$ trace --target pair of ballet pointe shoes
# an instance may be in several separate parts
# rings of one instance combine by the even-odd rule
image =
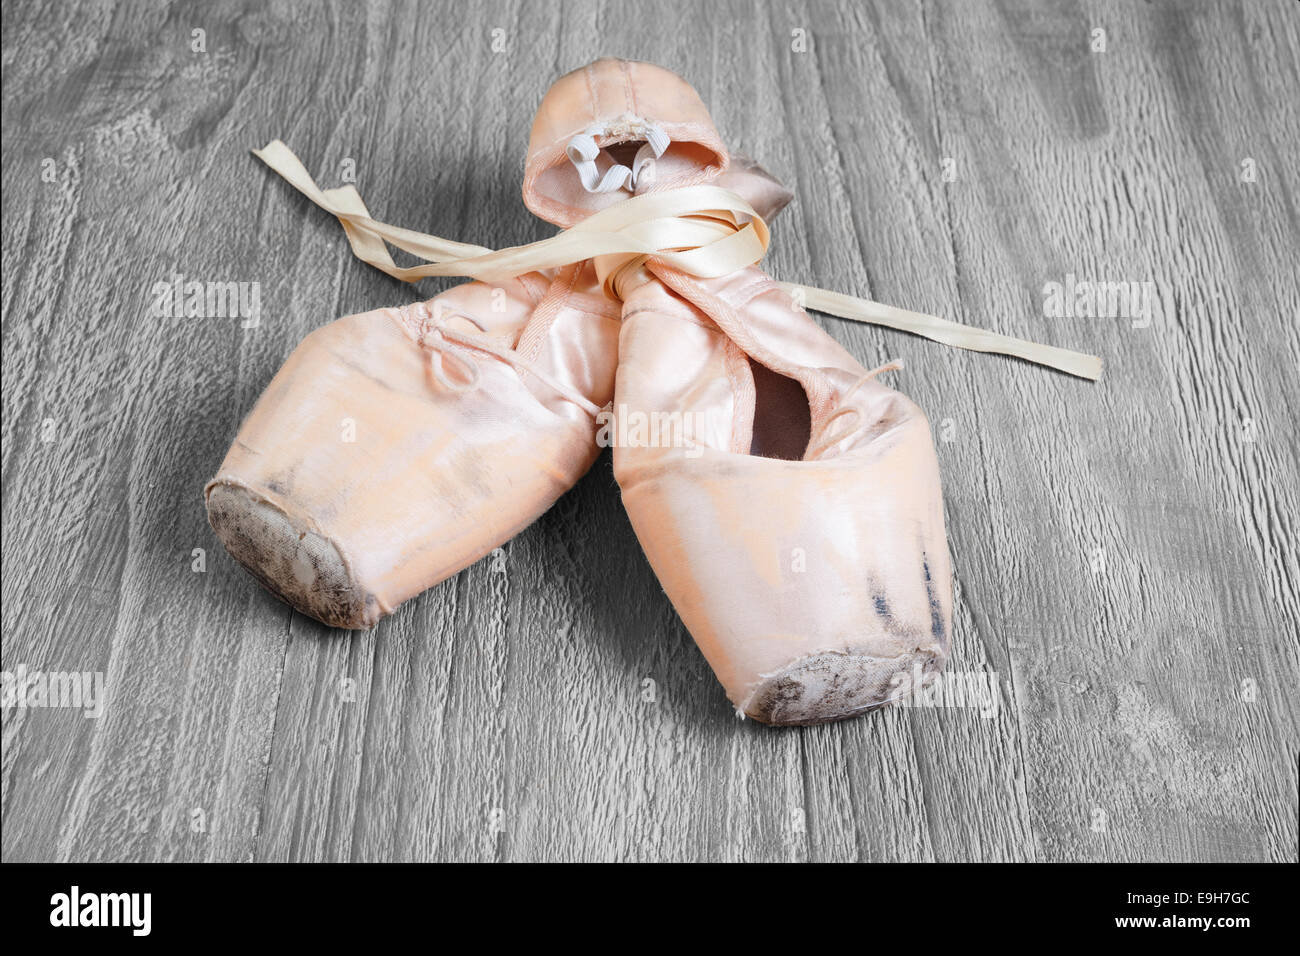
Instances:
[[[882,384],[757,267],[704,277],[650,255],[634,261],[611,282],[599,258],[489,282],[468,282],[421,303],[346,317],[311,333],[292,353],[245,421],[206,495],[210,523],[232,556],[272,592],[310,617],[337,627],[369,628],[404,602],[483,557],[534,521],[586,472],[604,444],[613,444],[614,470],[636,535],[667,594],[739,712],[771,724],[810,724],[849,717],[896,699],[940,669],[949,653],[952,592],[937,462],[926,418],[913,402]],[[730,157],[696,92],[679,76],[649,64],[605,59],[561,78],[545,96],[533,125],[522,192],[529,210],[565,229],[633,197],[712,183],[740,195],[764,220],[775,215],[791,195],[756,165]]]

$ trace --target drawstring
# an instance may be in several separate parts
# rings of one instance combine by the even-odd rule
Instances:
[[[858,406],[846,404],[863,384],[885,371],[901,371],[904,367],[903,360],[897,359],[873,369],[857,380],[840,398],[840,407],[825,419],[822,426],[822,438],[806,450],[804,460],[814,460],[823,452],[846,440],[863,427],[862,413]],[[838,434],[828,436],[832,422],[845,417],[850,419]]]
[[[430,276],[468,276],[488,283],[592,259],[608,295],[621,301],[620,286],[648,257],[700,279],[726,276],[761,261],[771,240],[766,223],[742,197],[726,189],[708,185],[684,187],[634,196],[599,211],[547,240],[495,251],[395,227],[372,219],[354,186],[321,191],[293,152],[277,139],[254,154],[320,207],[339,218],[355,256],[404,282]],[[1091,380],[1099,379],[1102,361],[1097,357],[1021,340],[950,321],[820,289],[780,283],[803,306],[855,321],[891,327],[964,349],[1007,354]],[[385,242],[427,260],[425,265],[403,268],[395,264]]]
[[[448,337],[448,331],[426,301],[415,305],[412,309],[418,319],[423,319],[423,329],[417,343],[430,352],[430,365],[433,376],[444,388],[456,392],[468,391],[477,387],[481,378],[479,366],[451,345],[460,344]],[[486,328],[471,316],[455,312],[452,317],[462,318],[473,324],[481,333],[486,333]],[[463,373],[459,380],[449,377],[446,368],[449,361],[454,362]]]
[[[602,410],[576,390],[557,381],[512,349],[500,345],[488,336],[486,328],[474,318],[461,312],[453,312],[444,317],[434,312],[427,301],[409,307],[422,328],[417,344],[430,352],[430,366],[433,377],[448,390],[459,393],[476,388],[481,380],[481,369],[462,351],[468,349],[493,355],[522,373],[533,377],[562,397],[594,417]],[[463,318],[483,333],[478,335],[449,327],[445,321],[450,318]],[[447,362],[453,362],[463,374],[458,381],[447,373]]]

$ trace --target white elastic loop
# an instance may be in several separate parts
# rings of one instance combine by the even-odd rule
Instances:
[[[594,161],[600,151],[595,139],[590,135],[583,133],[574,136],[566,146],[566,152],[571,161],[575,163]]]
[[[670,144],[670,140],[666,132],[652,122],[644,125],[643,134],[647,145],[651,147],[656,157],[662,156]]]
[[[634,192],[646,167],[666,151],[671,142],[666,132],[653,123],[638,121],[630,126],[646,140],[638,151],[630,168],[613,162],[606,151],[600,149],[594,137],[604,134],[604,127],[594,126],[573,136],[566,145],[566,154],[577,172],[584,190],[590,193],[606,193],[626,189]],[[612,164],[601,175],[598,161],[602,156]]]
[[[647,181],[644,176],[647,165],[653,170],[653,161],[662,155],[662,151],[655,152],[651,143],[646,142],[638,151],[634,159],[632,171],[632,181],[634,185]],[[652,171],[650,179],[651,182],[654,176]]]

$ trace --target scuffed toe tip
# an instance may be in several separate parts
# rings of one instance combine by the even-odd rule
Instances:
[[[943,659],[925,650],[887,658],[849,650],[823,652],[800,658],[778,672],[765,678],[742,707],[747,716],[766,724],[781,726],[807,726],[847,719],[886,705],[910,693],[915,680],[915,669],[919,667],[924,683],[943,667]]]
[[[354,581],[347,562],[335,542],[261,495],[239,484],[217,480],[208,486],[206,497],[209,522],[231,556],[273,594],[302,613],[330,626],[351,629],[372,628],[384,615],[377,599]]]

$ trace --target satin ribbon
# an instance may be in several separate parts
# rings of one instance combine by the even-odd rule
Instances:
[[[396,278],[411,282],[431,276],[464,276],[491,283],[592,258],[607,295],[622,300],[621,286],[650,257],[700,278],[718,278],[760,262],[771,242],[766,223],[738,194],[716,186],[690,186],[632,197],[595,213],[553,237],[530,244],[498,250],[439,238],[379,222],[371,217],[356,188],[348,186],[321,191],[295,154],[278,139],[253,153],[310,200],[339,219],[356,257]],[[1097,357],[1036,343],[814,287],[780,283],[801,305],[849,320],[903,330],[957,348],[1010,355],[1094,381],[1101,375],[1101,360]],[[425,266],[397,267],[385,242],[426,261]]]

